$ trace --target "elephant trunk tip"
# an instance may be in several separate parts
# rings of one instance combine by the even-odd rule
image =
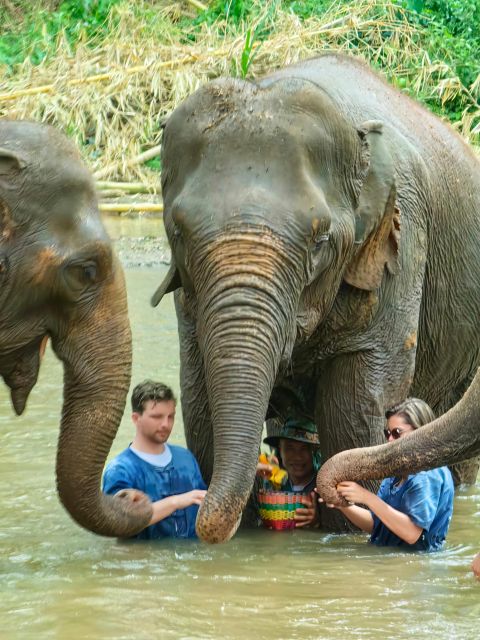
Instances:
[[[210,544],[217,544],[227,542],[234,536],[240,524],[242,512],[241,508],[239,509],[237,504],[232,509],[217,506],[213,507],[207,503],[208,494],[206,500],[200,509],[197,517],[196,526],[196,533],[201,540]]]
[[[92,509],[92,501],[85,502],[84,509],[80,500],[73,507],[68,500],[64,500],[60,491],[60,497],[66,509],[74,520],[81,526],[96,534],[108,537],[129,538],[136,535],[148,526],[152,518],[153,511],[151,502],[147,496],[136,490],[125,490],[113,496],[100,493],[98,508]]]
[[[337,504],[346,502],[339,495],[336,489],[338,482],[335,472],[336,468],[332,458],[331,458],[321,467],[317,474],[316,483],[317,492],[325,504]]]

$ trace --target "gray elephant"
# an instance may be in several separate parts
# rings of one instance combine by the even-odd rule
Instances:
[[[266,418],[300,415],[316,420],[324,460],[346,448],[378,444],[383,441],[384,408],[412,394],[424,399],[440,414],[454,404],[469,385],[479,361],[480,338],[477,325],[480,309],[480,166],[473,153],[447,125],[390,86],[357,59],[331,54],[282,69],[254,83],[235,79],[217,79],[197,91],[175,110],[165,126],[162,165],[165,226],[172,251],[172,266],[151,302],[155,305],[165,293],[174,290],[180,338],[182,401],[187,442],[198,458],[210,488],[197,518],[197,531],[202,539],[216,543],[232,537],[252,488],[263,423]],[[322,511],[322,525],[340,529],[343,520],[332,512]]]
[[[100,491],[100,479],[106,457],[120,422],[130,381],[131,341],[123,273],[112,251],[111,244],[100,219],[93,181],[72,143],[54,128],[27,122],[1,120],[0,125],[0,374],[11,390],[12,402],[17,415],[23,412],[29,394],[37,379],[41,353],[47,337],[51,338],[53,349],[64,365],[64,399],[57,459],[57,484],[61,500],[74,519],[84,527],[103,535],[129,535],[141,530],[150,519],[152,506],[144,499],[140,504],[105,496]]]

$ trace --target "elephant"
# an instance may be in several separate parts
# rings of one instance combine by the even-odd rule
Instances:
[[[377,445],[383,441],[384,409],[411,394],[424,399],[440,414],[455,404],[471,382],[480,359],[480,340],[477,325],[480,309],[480,165],[473,152],[448,125],[382,79],[363,62],[353,57],[331,52],[278,70],[256,81],[220,77],[202,86],[174,110],[165,124],[162,148],[162,186],[165,228],[172,253],[171,268],[150,301],[155,305],[169,292],[174,292],[180,344],[180,383],[186,442],[198,459],[209,489],[196,520],[198,537],[212,543],[228,541],[236,531],[252,489],[263,427],[295,415],[316,421],[324,460],[347,448]],[[339,531],[346,525],[334,510],[321,509],[322,527]],[[478,468],[472,464],[461,480],[471,479]]]
[[[151,516],[151,505],[145,499],[135,503],[103,495],[100,490],[100,479],[104,463],[120,422],[130,381],[131,357],[131,337],[123,273],[100,218],[94,184],[73,143],[54,127],[27,121],[0,120],[0,373],[10,390],[14,410],[18,415],[24,411],[29,393],[37,381],[41,354],[49,337],[56,356],[64,363],[64,396],[56,464],[57,484],[60,500],[73,518],[83,527],[102,535],[130,535],[144,528]]]

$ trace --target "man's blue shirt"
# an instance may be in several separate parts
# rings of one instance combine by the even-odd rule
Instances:
[[[108,494],[114,494],[122,489],[137,489],[145,493],[152,502],[174,495],[188,492],[195,489],[206,489],[198,464],[192,453],[185,448],[168,444],[172,454],[172,460],[164,467],[157,467],[140,458],[129,447],[117,456],[107,465],[103,479],[103,491]],[[171,515],[155,524],[148,527],[134,537],[138,539],[154,539],[167,537],[186,538],[196,537],[195,528],[195,522],[198,510],[198,505],[193,505],[187,508],[174,511]]]
[[[396,487],[397,478],[386,478],[381,484],[378,495],[382,500],[395,509],[408,515],[414,524],[422,528],[423,532],[417,542],[412,545],[405,542],[393,533],[372,513],[374,521],[371,542],[377,545],[394,546],[401,546],[411,549],[418,550],[433,551],[441,548],[446,537],[453,510],[454,487],[451,474],[447,466],[422,472],[409,476],[405,482]]]

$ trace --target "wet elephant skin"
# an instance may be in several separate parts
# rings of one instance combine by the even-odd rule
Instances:
[[[478,159],[450,127],[386,83],[359,60],[330,53],[278,71],[255,82],[221,78],[206,84],[178,107],[166,123],[162,154],[162,185],[165,207],[164,220],[173,256],[169,273],[152,300],[156,304],[166,292],[175,291],[180,341],[182,402],[187,441],[211,486],[196,523],[199,535],[210,543],[229,539],[236,529],[253,484],[263,422],[302,414],[317,421],[324,460],[347,448],[381,444],[385,408],[412,393],[428,401],[439,415],[455,404],[469,384],[479,363],[480,251],[480,172]],[[324,511],[321,524],[337,530],[345,526],[337,513]]]
[[[151,517],[151,506],[146,499],[133,506],[130,501],[104,496],[100,490],[100,479],[104,463],[121,419],[130,380],[131,356],[131,339],[123,274],[100,218],[93,181],[73,144],[55,128],[30,122],[0,120],[0,374],[11,391],[12,403],[17,415],[23,412],[30,392],[37,380],[41,353],[48,337],[56,354],[64,363],[64,399],[57,456],[57,483],[61,501],[75,520],[84,527],[103,535],[129,535],[141,530]]]

